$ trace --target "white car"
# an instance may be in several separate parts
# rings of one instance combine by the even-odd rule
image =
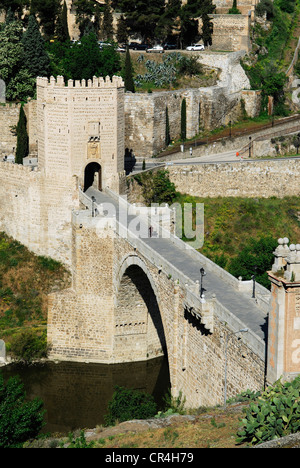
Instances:
[[[163,47],[159,45],[156,45],[152,48],[150,48],[145,51],[148,53],[164,53],[164,49]]]
[[[200,51],[205,49],[204,45],[200,44],[194,44],[192,45],[187,47],[186,50],[191,51],[195,51],[200,50]]]

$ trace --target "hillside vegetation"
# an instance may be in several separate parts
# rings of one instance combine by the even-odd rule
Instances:
[[[46,329],[47,319],[47,294],[54,290],[58,290],[67,286],[69,279],[69,274],[61,264],[49,258],[32,254],[28,249],[18,242],[10,238],[3,233],[0,233],[0,339],[4,339],[9,349],[10,342],[18,335],[25,330],[38,327],[40,332]]]

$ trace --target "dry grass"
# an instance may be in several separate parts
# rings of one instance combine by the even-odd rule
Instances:
[[[100,432],[92,438],[95,442],[95,448],[201,448],[239,448],[246,445],[236,445],[236,436],[242,414],[243,404],[239,404],[226,408],[228,409],[218,408],[211,410],[204,414],[196,416],[193,421],[176,422],[166,427],[144,430],[140,432],[134,429],[130,432],[125,432],[121,424],[119,431],[116,428],[110,432],[106,430]]]

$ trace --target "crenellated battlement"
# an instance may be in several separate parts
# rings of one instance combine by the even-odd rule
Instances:
[[[81,88],[85,89],[86,88],[90,89],[91,88],[124,88],[124,83],[122,78],[118,76],[113,76],[112,79],[108,76],[104,78],[94,76],[93,79],[85,80],[86,79],[78,80],[73,80],[71,79],[66,82],[63,76],[57,76],[57,78],[51,76],[49,80],[47,77],[37,77],[37,86],[45,88]]]

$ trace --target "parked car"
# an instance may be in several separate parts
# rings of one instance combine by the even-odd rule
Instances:
[[[136,49],[136,48],[139,44],[136,42],[130,42],[128,45],[129,49],[137,50]]]
[[[186,50],[191,51],[200,51],[205,49],[204,45],[200,44],[194,44],[192,45],[187,47]]]
[[[126,48],[122,46],[118,46],[116,49],[117,52],[125,53],[126,52]]]
[[[111,47],[112,45],[111,43],[99,41],[98,43],[101,50],[102,49],[106,47]]]
[[[149,48],[149,44],[143,43],[139,44],[138,43],[135,49],[136,50],[147,50]]]
[[[155,45],[154,47],[146,49],[146,52],[149,53],[164,53],[164,48],[160,45]]]
[[[165,45],[163,46],[165,50],[175,50],[177,49],[177,45],[176,44],[166,43],[167,44],[163,44]]]

